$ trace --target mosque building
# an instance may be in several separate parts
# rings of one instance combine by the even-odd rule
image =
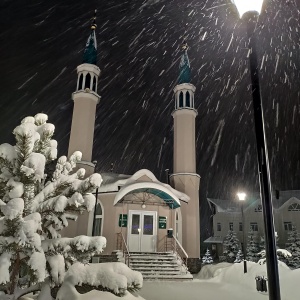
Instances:
[[[133,175],[129,175],[110,173],[101,173],[103,180],[101,187],[96,191],[97,202],[94,211],[81,215],[76,222],[71,222],[64,234],[65,236],[88,235],[101,235],[107,238],[107,244],[104,254],[109,254],[121,247],[126,248],[129,253],[160,253],[166,251],[170,244],[186,258],[186,262],[190,270],[199,271],[200,263],[200,228],[199,195],[200,177],[197,173],[196,166],[195,122],[197,115],[194,96],[196,88],[191,82],[191,72],[186,43],[183,43],[182,55],[180,63],[178,82],[174,89],[174,110],[172,114],[174,125],[173,172],[169,177],[170,185],[159,181],[151,171],[145,169],[139,170]],[[93,174],[95,167],[92,157],[96,108],[101,98],[98,93],[98,81],[101,71],[97,65],[96,17],[94,17],[88,39],[84,50],[83,61],[77,68],[78,75],[76,89],[72,96],[74,104],[68,155],[78,150],[82,152],[82,160],[79,164],[79,168],[85,168],[87,175]]]

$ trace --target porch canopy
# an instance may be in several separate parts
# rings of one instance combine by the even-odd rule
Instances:
[[[175,209],[180,207],[180,199],[174,194],[172,190],[165,186],[159,183],[153,182],[136,182],[131,184],[123,186],[116,195],[114,201],[114,205],[120,202],[131,203],[139,203],[147,205],[168,205],[171,209]]]

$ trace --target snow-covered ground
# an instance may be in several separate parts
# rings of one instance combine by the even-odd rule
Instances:
[[[248,262],[248,273],[244,274],[242,263],[236,264],[220,263],[222,264],[204,266],[199,274],[196,275],[193,281],[180,282],[180,281],[169,282],[157,281],[145,281],[141,290],[136,293],[139,295],[133,295],[127,291],[125,296],[121,298],[107,292],[92,291],[83,295],[78,294],[73,287],[68,290],[67,296],[70,296],[63,300],[94,300],[98,299],[107,300],[167,300],[171,299],[174,300],[214,300],[218,299],[227,300],[268,300],[268,293],[256,292],[256,287],[255,276],[266,276],[266,266]],[[281,294],[281,300],[298,300],[300,292],[299,277],[300,279],[300,269],[291,270],[281,262],[279,267]]]
[[[127,300],[145,300],[145,299],[138,295],[134,295],[128,292],[127,291],[123,297],[119,297],[109,292],[107,292],[92,290],[94,291],[89,292],[85,294],[80,294],[75,291],[71,292],[65,300],[69,299],[76,300]],[[31,294],[27,296],[25,296],[20,298],[20,300],[36,300],[39,298],[38,297]],[[45,298],[45,299],[50,300],[49,298]]]
[[[194,280],[190,282],[144,282],[143,287],[139,294],[147,300],[180,300],[184,299],[191,300],[214,300],[218,299],[227,300],[253,300],[268,299],[268,293],[256,292],[256,285],[255,278],[257,275],[262,276],[266,276],[266,266],[248,262],[248,273],[243,274],[243,263],[230,265],[225,263],[217,265],[205,266],[199,274],[195,276]],[[283,264],[279,264],[279,270],[280,276],[281,300],[298,300],[300,292],[299,277],[300,279],[300,269],[291,270]]]

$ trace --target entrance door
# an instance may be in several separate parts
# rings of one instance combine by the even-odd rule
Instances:
[[[156,252],[156,247],[157,240],[156,212],[146,211],[129,211],[128,242],[129,251],[134,252]]]

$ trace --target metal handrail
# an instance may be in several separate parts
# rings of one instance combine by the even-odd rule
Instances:
[[[130,255],[128,247],[123,234],[124,233],[121,232],[117,233],[118,237],[121,236],[122,240],[121,241],[121,248],[123,249],[119,249],[123,251],[123,255],[125,259],[125,264],[129,266],[129,259]],[[117,240],[117,244],[119,244],[118,242]],[[125,246],[125,250],[124,248]]]
[[[179,247],[185,256],[187,261],[188,258],[188,255],[181,244],[177,239],[177,238],[173,236],[173,240],[174,239],[176,243]]]
[[[177,238],[173,236],[171,237],[166,236],[166,250],[168,250],[168,240],[171,239],[171,246],[173,251],[179,256],[183,263],[187,266],[188,256],[187,252],[186,252],[181,244],[177,239]],[[182,250],[180,252],[179,254],[178,250]]]

